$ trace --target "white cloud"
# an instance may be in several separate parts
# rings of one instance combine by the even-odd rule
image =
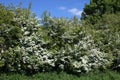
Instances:
[[[63,6],[59,7],[60,10],[66,10],[67,8]]]
[[[81,16],[82,10],[78,10],[77,8],[74,8],[70,9],[67,11],[75,15],[80,16]]]

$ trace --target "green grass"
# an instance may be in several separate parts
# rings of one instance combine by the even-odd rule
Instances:
[[[80,76],[76,76],[71,74],[67,74],[64,72],[62,72],[58,74],[56,72],[44,73],[39,73],[29,76],[22,74],[14,74],[16,73],[12,74],[8,74],[2,73],[0,76],[0,80],[120,80],[120,73],[119,73],[112,71],[106,71],[104,72],[97,72],[85,74],[83,74]]]

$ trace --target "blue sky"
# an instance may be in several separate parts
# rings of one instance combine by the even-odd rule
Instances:
[[[7,4],[13,3],[13,5],[17,6],[21,1],[22,3],[22,7],[26,8],[26,6],[27,8],[30,2],[32,3],[32,7],[31,11],[37,14],[38,17],[41,17],[41,14],[46,10],[51,13],[52,17],[61,17],[70,18],[74,16],[80,17],[81,14],[84,6],[85,4],[89,4],[89,0],[0,0],[0,4],[1,3],[5,5],[9,5]]]

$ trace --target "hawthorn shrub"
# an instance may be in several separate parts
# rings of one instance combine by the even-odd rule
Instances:
[[[0,57],[0,69],[4,71],[8,71],[29,72],[34,73],[32,72],[37,72],[54,71],[52,70],[61,71],[74,72],[81,73],[88,72],[95,69],[106,69],[111,66],[113,58],[113,56],[105,47],[105,40],[108,40],[107,34],[107,30],[103,31],[103,33],[99,32],[99,34],[98,35],[98,30],[94,29],[92,29],[90,24],[90,27],[85,27],[89,25],[87,25],[81,24],[79,20],[75,17],[73,19],[55,18],[51,18],[50,14],[46,13],[45,11],[42,17],[39,21],[34,14],[30,12],[30,8],[26,9],[24,9],[20,7],[17,8],[13,9],[10,10],[12,12],[13,16],[12,21],[17,24],[14,30],[13,28],[11,32],[10,30],[11,35],[6,34],[10,39],[13,42],[18,42],[19,44],[12,46],[12,45],[7,48],[8,49],[3,49],[3,43],[6,43],[4,37],[0,37],[2,41],[0,41],[1,44],[2,42]],[[19,38],[18,34],[12,34],[13,33],[19,33],[17,32],[21,33]],[[10,11],[7,8],[6,11]],[[14,41],[14,39],[17,40],[18,41]],[[16,36],[17,35],[17,38],[15,38]],[[97,42],[99,41],[100,43]]]
[[[99,46],[100,51],[107,53],[108,53],[113,56],[110,57],[114,60],[113,61],[111,67],[112,69],[116,69],[119,70],[120,60],[120,49],[119,44],[120,46],[120,39],[119,41],[120,37],[120,23],[119,25],[120,19],[120,14],[119,12],[115,14],[104,14],[100,20],[96,24],[92,25],[89,23],[88,23],[85,21],[81,22],[83,23],[83,27],[84,26],[88,29],[86,29],[88,34],[91,34],[96,45]]]
[[[4,7],[4,6],[0,4],[0,52],[4,51],[2,50],[6,50],[10,47],[13,47],[19,45],[20,40],[19,42],[19,40],[22,36],[22,32],[20,27],[18,27],[17,21],[14,21],[14,15],[13,11],[12,11],[6,7]]]

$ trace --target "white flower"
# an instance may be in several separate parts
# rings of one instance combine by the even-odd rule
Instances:
[[[62,69],[64,69],[64,65],[62,64],[61,64],[58,66]]]
[[[31,33],[27,31],[26,31],[25,30],[24,35],[27,35]]]

